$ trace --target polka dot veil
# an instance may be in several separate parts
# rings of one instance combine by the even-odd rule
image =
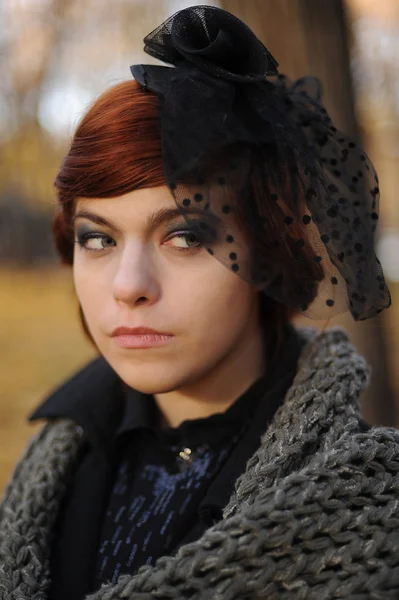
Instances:
[[[144,38],[146,53],[175,66],[131,65],[132,76],[144,87],[156,93],[159,99],[159,122],[165,180],[190,230],[211,255],[233,272],[276,300],[314,319],[324,319],[349,310],[356,321],[373,317],[392,303],[381,266],[374,249],[374,238],[378,220],[379,187],[377,174],[368,156],[356,141],[336,129],[321,102],[321,83],[315,76],[303,77],[294,82],[277,70],[278,63],[251,30],[235,16],[217,7],[201,5],[178,11]]]

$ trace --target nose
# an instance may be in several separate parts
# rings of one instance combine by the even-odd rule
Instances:
[[[125,247],[124,251],[121,255],[113,280],[113,292],[115,299],[128,304],[134,304],[139,300],[146,299],[152,301],[159,295],[160,287],[158,279],[156,275],[156,268],[153,260],[148,251],[143,244],[136,243]]]

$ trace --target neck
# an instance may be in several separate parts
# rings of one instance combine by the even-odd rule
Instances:
[[[225,356],[203,378],[191,382],[176,390],[161,394],[154,394],[154,398],[161,414],[161,427],[178,427],[183,421],[207,417],[213,414],[225,412],[256,380],[264,374],[267,368],[267,361],[264,334],[257,319],[246,330],[243,337],[233,348],[230,353]]]

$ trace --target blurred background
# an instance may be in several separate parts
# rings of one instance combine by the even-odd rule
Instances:
[[[178,9],[202,3],[168,0],[112,0],[112,9],[109,0],[0,0],[0,423],[0,492],[4,486],[29,437],[42,426],[27,424],[26,417],[52,389],[96,355],[81,332],[70,270],[60,266],[52,241],[51,224],[55,208],[53,180],[79,119],[90,102],[108,86],[131,77],[129,67],[133,63],[158,62],[143,52],[143,37]],[[346,328],[358,349],[367,359],[372,368],[371,385],[362,397],[363,416],[372,424],[399,426],[399,345],[398,341],[399,321],[399,201],[399,0],[221,0],[207,3],[224,8],[244,20],[277,58],[280,71],[293,78],[308,74],[318,75],[324,87],[324,102],[337,127],[358,137],[375,165],[380,181],[380,214],[377,253],[383,265],[392,297],[392,306],[370,322],[355,323],[350,315],[337,316],[328,326],[339,324]],[[300,319],[307,326],[322,326],[323,322]]]

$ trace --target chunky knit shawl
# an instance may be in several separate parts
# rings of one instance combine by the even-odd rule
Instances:
[[[116,584],[109,584],[87,596],[85,600],[150,600],[154,599],[231,600],[263,600],[392,599],[399,597],[399,431],[393,428],[373,427],[366,433],[359,433],[359,394],[369,381],[369,366],[351,344],[344,329],[334,327],[320,334],[313,328],[297,329],[306,339],[294,380],[273,420],[260,440],[259,448],[247,463],[245,472],[237,479],[234,493],[224,510],[223,519],[208,529],[199,540],[181,547],[174,556],[162,556],[154,566],[143,565],[135,576],[122,574]],[[83,440],[82,429],[69,419],[57,419],[48,423],[31,439],[6,488],[0,509],[0,600],[46,600],[49,588],[49,551],[55,521],[62,497],[74,472]]]

